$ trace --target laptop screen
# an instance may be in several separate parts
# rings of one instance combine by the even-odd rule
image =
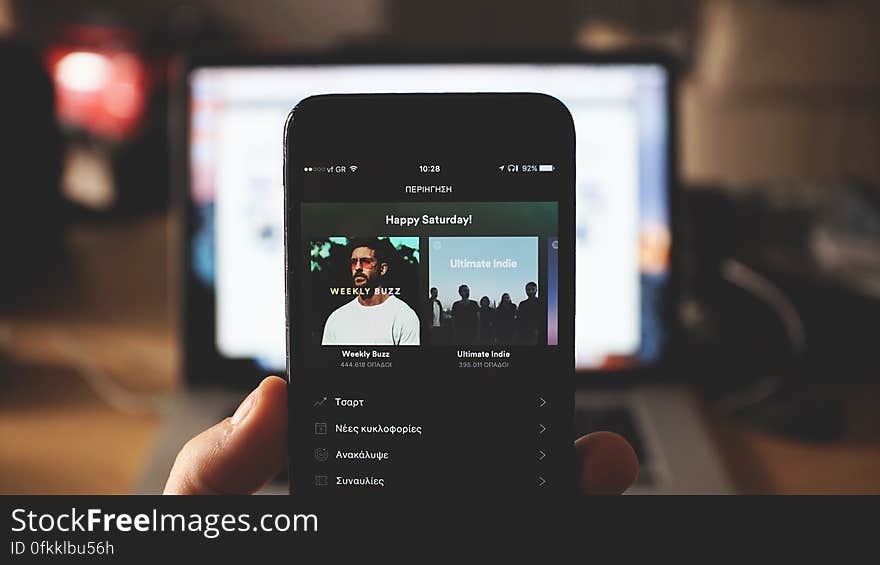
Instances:
[[[192,213],[187,265],[190,280],[213,297],[213,315],[205,318],[217,357],[232,360],[251,360],[261,371],[284,371],[285,361],[282,139],[285,116],[305,96],[324,93],[513,91],[546,93],[560,99],[572,113],[576,130],[577,241],[576,246],[576,367],[580,371],[648,366],[660,358],[667,337],[660,311],[669,275],[670,224],[668,205],[669,129],[667,73],[662,65],[577,63],[541,64],[505,63],[419,64],[383,64],[197,67],[189,75],[189,198]]]

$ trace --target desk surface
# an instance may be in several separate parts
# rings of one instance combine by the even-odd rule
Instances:
[[[162,420],[156,399],[178,387],[176,347],[168,279],[168,243],[169,223],[165,217],[154,217],[123,224],[73,227],[68,236],[69,266],[54,287],[31,298],[13,312],[0,314],[0,493],[123,493],[132,491],[145,463]],[[852,385],[841,392],[846,400],[850,431],[845,441],[832,444],[810,444],[770,435],[718,415],[706,406],[706,422],[741,493],[880,492],[880,385]]]

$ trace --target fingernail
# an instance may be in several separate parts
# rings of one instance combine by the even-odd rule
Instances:
[[[251,392],[242,402],[236,410],[231,419],[231,424],[235,425],[241,423],[247,416],[251,410],[254,404],[258,389]]]

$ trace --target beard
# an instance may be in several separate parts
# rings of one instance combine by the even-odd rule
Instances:
[[[352,275],[352,284],[356,287],[376,286],[378,280],[374,280],[373,278],[362,272],[357,272]]]

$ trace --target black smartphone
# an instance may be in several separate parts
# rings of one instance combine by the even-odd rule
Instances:
[[[325,95],[306,98],[291,111],[285,127],[285,213],[287,360],[289,391],[289,464],[292,492],[311,494],[569,494],[576,490],[572,423],[574,375],[574,128],[570,113],[559,100],[542,94],[450,94]]]

